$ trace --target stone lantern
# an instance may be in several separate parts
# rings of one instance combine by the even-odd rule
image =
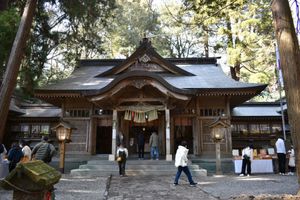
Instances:
[[[218,175],[222,174],[221,165],[221,153],[220,144],[225,137],[226,132],[228,127],[229,127],[229,124],[228,124],[222,120],[221,121],[221,117],[218,117],[216,120],[209,125],[209,128],[211,128],[211,138],[214,142],[215,143],[216,155],[216,174]]]

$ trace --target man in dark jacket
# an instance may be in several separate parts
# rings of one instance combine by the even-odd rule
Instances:
[[[10,161],[9,166],[9,172],[10,172],[16,167],[17,163],[19,163],[23,156],[22,150],[16,142],[12,144],[12,148],[9,150],[8,155],[8,160]]]
[[[144,147],[145,141],[144,134],[143,132],[139,132],[137,140],[138,144],[138,151],[139,159],[144,159]]]
[[[47,136],[43,136],[42,139],[42,141],[35,146],[32,151],[32,158],[36,159],[37,160],[41,160],[47,163],[51,162],[51,160],[56,151],[54,146],[48,142],[48,138]]]

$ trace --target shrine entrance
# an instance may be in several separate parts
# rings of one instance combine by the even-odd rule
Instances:
[[[144,136],[144,142],[145,140],[144,146],[144,150],[145,158],[150,158],[150,149],[149,142],[152,132],[158,132],[158,127],[156,126],[144,124],[134,124],[134,126],[130,127],[129,128],[129,147],[128,149],[130,154],[135,157],[139,157],[138,156],[134,156],[138,154],[138,136],[141,132]]]

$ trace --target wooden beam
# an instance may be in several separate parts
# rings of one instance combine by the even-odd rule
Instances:
[[[158,102],[156,101],[164,103],[167,100],[163,98],[122,98],[124,99],[120,99],[118,102],[119,104],[125,102]]]

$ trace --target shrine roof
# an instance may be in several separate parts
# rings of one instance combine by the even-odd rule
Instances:
[[[81,60],[79,65],[69,77],[54,84],[46,86],[36,90],[36,94],[59,93],[67,93],[73,95],[81,95],[98,94],[109,90],[121,81],[128,79],[151,79],[159,83],[170,90],[178,93],[207,95],[207,91],[219,94],[220,91],[228,94],[232,92],[238,92],[241,90],[245,91],[244,96],[250,95],[247,99],[256,94],[260,93],[266,86],[262,84],[248,83],[239,82],[234,80],[225,74],[222,69],[217,63],[217,58],[162,58],[155,50],[148,39],[144,38],[135,52],[126,59]]]
[[[280,112],[277,111],[280,110],[280,104],[276,103],[265,103],[267,102],[261,103],[256,103],[246,103],[232,109],[232,117],[279,117],[281,116]]]
[[[220,66],[215,64],[177,64],[177,67],[186,71],[193,74],[193,76],[175,76],[171,74],[161,74],[153,73],[163,79],[171,85],[179,89],[211,89],[209,90],[218,89],[239,89],[256,87],[265,86],[261,84],[251,83],[246,83],[233,80],[233,79],[225,74]],[[66,92],[89,90],[99,90],[106,86],[119,76],[118,75],[114,76],[103,77],[99,76],[97,77],[94,75],[100,74],[114,67],[112,66],[82,66],[75,69],[73,73],[69,77],[54,84],[49,85],[39,89],[41,90],[56,91],[62,90]]]
[[[30,108],[26,109],[23,109],[23,110],[25,114],[24,114],[19,117],[27,117],[25,118],[32,117],[51,117],[49,118],[55,117],[59,118],[61,113],[61,109],[59,108]]]

